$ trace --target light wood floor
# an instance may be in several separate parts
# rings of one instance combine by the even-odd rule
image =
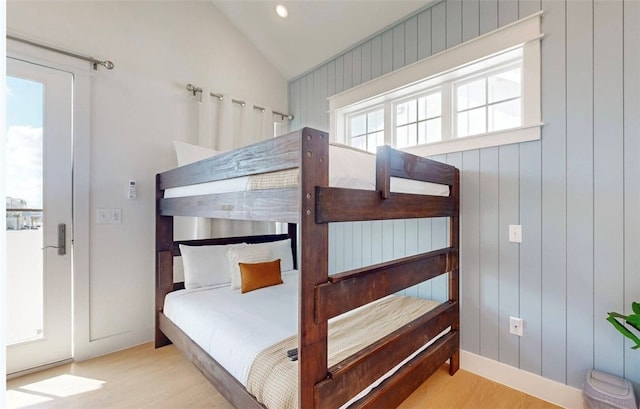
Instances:
[[[166,409],[200,408],[215,409],[233,409],[226,401],[190,363],[185,360],[173,346],[154,349],[150,343],[87,361],[70,364],[7,381],[7,408],[29,408],[104,409],[108,408],[137,409],[143,408]],[[462,370],[452,377],[448,375],[447,368],[443,367],[430,378],[401,405],[401,409],[422,409],[435,408],[478,409],[557,408],[555,406]]]

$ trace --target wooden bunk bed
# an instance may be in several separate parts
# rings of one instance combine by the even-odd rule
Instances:
[[[395,407],[446,361],[450,360],[449,372],[453,375],[459,367],[459,171],[454,167],[384,147],[379,148],[376,158],[376,191],[329,187],[329,138],[326,133],[308,128],[292,133],[158,174],[156,178],[156,348],[173,342],[188,359],[192,361],[229,402],[239,408],[264,408],[239,382],[163,314],[165,295],[184,286],[173,281],[173,258],[180,255],[179,244],[204,245],[210,244],[271,241],[290,237],[300,273],[299,298],[298,368],[299,408],[333,408],[341,405],[444,330],[451,329],[350,407],[365,408]],[[328,222],[421,218],[448,217],[450,226],[449,247],[329,276],[328,271]],[[437,276],[448,273],[448,301],[332,367],[328,367],[327,346],[328,319]],[[173,242],[173,216],[190,216],[289,223],[289,234]],[[253,190],[177,198],[165,198],[165,189],[299,167],[298,187],[280,189]],[[445,197],[395,193],[390,188],[392,177],[429,182],[449,186],[449,195]],[[296,235],[300,241],[300,254],[296,255]]]

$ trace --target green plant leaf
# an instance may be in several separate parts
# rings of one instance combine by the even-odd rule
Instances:
[[[632,309],[635,314],[640,314],[640,303],[636,302],[632,302]]]
[[[627,318],[627,316],[621,314],[616,312],[610,312],[607,314],[611,317],[620,318],[624,320],[628,319]]]
[[[614,327],[624,335],[626,336],[627,332],[628,334],[632,335],[629,330],[624,327],[621,323],[616,320],[614,316],[610,315],[607,319]]]
[[[634,328],[638,331],[640,332],[640,315],[636,314],[631,314],[633,315],[629,315],[625,321]]]
[[[636,346],[640,346],[640,338],[639,338],[630,331],[622,324],[616,320],[613,316],[610,315],[607,319],[616,329],[626,337],[632,340],[636,345]]]

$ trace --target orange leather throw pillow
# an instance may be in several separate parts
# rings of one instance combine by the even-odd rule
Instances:
[[[257,263],[239,263],[239,266],[241,274],[241,293],[245,293],[251,291],[261,288],[284,283],[281,276],[280,259],[272,261]]]

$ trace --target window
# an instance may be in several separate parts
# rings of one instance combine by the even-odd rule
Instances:
[[[540,112],[540,12],[526,18],[378,78],[329,98],[331,134],[336,141],[371,151],[378,145],[387,144],[424,156],[540,139]]]
[[[394,146],[401,148],[411,146],[421,145],[426,143],[437,142],[442,139],[441,124],[442,102],[442,92],[436,91],[406,100],[395,103],[395,135]]]
[[[521,123],[521,69],[519,65],[495,72],[491,72],[456,84],[455,89],[456,101],[455,105],[456,129],[456,137],[463,137],[519,127]]]
[[[367,112],[354,114],[348,117],[348,137],[349,145],[357,148],[375,153],[377,146],[384,145],[384,112],[382,108],[375,108]]]
[[[522,67],[523,53],[520,47],[454,70],[425,83],[415,92],[393,92],[385,95],[383,101],[372,107],[365,104],[366,108],[347,114],[346,129],[348,136],[345,141],[349,145],[373,152],[378,145],[389,144],[400,149],[439,143],[518,128],[522,126]],[[390,118],[386,128],[384,117]],[[410,87],[410,91],[414,91],[415,87]]]

